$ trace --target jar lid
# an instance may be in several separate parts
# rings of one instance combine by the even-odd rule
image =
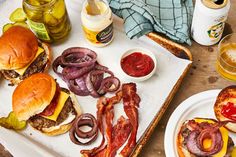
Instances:
[[[202,3],[207,7],[213,9],[218,9],[222,8],[226,6],[228,2],[228,0],[202,0]]]
[[[109,8],[110,10],[108,3],[107,5],[106,1],[101,0],[97,0],[93,1],[97,4],[97,6],[100,12],[100,14],[94,15],[89,12],[91,8],[89,6],[89,0],[85,0],[87,1],[84,1],[82,10],[82,14],[83,14],[89,18],[96,18],[94,19],[101,18],[105,18],[103,17],[107,15],[108,13],[109,15]]]

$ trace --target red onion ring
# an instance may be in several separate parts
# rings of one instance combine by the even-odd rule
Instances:
[[[72,67],[65,67],[62,72],[63,77],[68,80],[75,79],[80,77],[92,70],[94,68],[94,64],[92,64],[92,65],[80,68]]]
[[[87,88],[83,77],[81,78],[79,78],[75,80],[69,80],[69,82],[67,82],[68,88],[72,91],[77,95],[82,96],[86,96],[90,95],[90,93]]]
[[[69,132],[69,135],[72,142],[79,145],[87,145],[91,143],[96,140],[98,133],[98,128],[97,121],[94,116],[88,113],[85,113],[76,118],[76,120],[74,122],[72,127]],[[81,126],[87,126],[91,127],[91,130],[85,132],[80,129]],[[85,139],[92,138],[89,141],[85,142],[81,142],[77,137]]]
[[[108,68],[104,66],[99,64],[100,63],[96,63],[95,68],[97,70],[108,70]]]
[[[111,71],[107,70],[93,70],[87,75],[86,80],[86,85],[90,93],[93,97],[101,97],[99,96],[106,94],[104,93],[108,91],[111,92],[116,91],[119,87],[120,85],[120,81],[116,78],[115,78],[113,73]],[[100,87],[98,88],[100,89],[96,90],[94,84],[96,84],[96,80],[98,80],[100,79],[96,77],[103,75],[102,76],[106,73],[107,73],[111,76],[104,79],[100,82],[101,83],[96,85]],[[114,85],[116,90],[107,90],[108,88]],[[104,86],[108,84],[109,84],[109,87],[106,87]]]
[[[93,51],[89,49],[85,48],[77,47],[67,48],[62,54],[61,59],[62,64],[66,66],[81,67],[90,66],[96,62],[97,54]]]
[[[53,70],[57,75],[63,79],[63,74],[59,72],[58,71],[58,67],[61,66],[63,67],[61,60],[61,56],[60,56],[58,57],[54,60],[54,61],[52,65]]]
[[[109,92],[113,92],[119,89],[120,83],[119,79],[115,77],[108,77],[104,79],[103,79],[100,87],[102,87],[98,89],[98,93],[102,92],[100,91]]]
[[[90,95],[97,98],[103,95],[107,92],[113,92],[119,89],[120,85],[120,82],[118,78],[114,77],[114,74],[106,67],[96,62],[96,58],[97,56],[95,52],[86,48],[76,47],[71,48],[67,49],[63,52],[61,56],[57,57],[53,63],[53,69],[56,74],[64,80],[67,84],[69,89],[76,94],[81,96],[85,96]],[[109,76],[105,76],[106,72]],[[62,70],[58,68],[61,66]]]
[[[187,147],[189,151],[193,154],[197,155],[198,156],[208,156],[213,155],[220,151],[222,149],[222,145],[223,146],[221,133],[218,131],[214,133],[213,133],[208,130],[204,131],[204,133],[200,133],[199,131],[195,130],[196,131],[192,131],[189,136],[187,142]],[[212,144],[211,148],[208,149],[210,150],[205,150],[203,146],[202,148],[202,144],[205,137],[207,137],[211,139],[212,140]],[[197,140],[198,139],[200,140]]]
[[[209,156],[213,155],[217,153],[221,150],[223,146],[223,142],[221,133],[219,129],[221,127],[227,123],[228,122],[219,122],[214,124],[204,123],[205,122],[198,124],[194,122],[190,122],[190,125],[194,127],[194,129],[189,135],[187,139],[187,147],[189,151],[193,154],[197,156]],[[204,148],[203,143],[203,142],[206,138],[211,139],[212,143],[210,148]]]

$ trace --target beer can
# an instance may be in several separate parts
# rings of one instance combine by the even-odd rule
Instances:
[[[225,22],[227,18],[230,7],[230,0],[196,0],[193,18],[191,30],[191,34],[193,39],[197,42],[202,45],[211,45],[215,44],[221,39],[224,28]]]

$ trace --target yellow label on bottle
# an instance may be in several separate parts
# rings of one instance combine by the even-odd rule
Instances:
[[[85,36],[91,43],[96,44],[104,44],[108,43],[112,40],[113,34],[113,27],[112,22],[110,25],[101,31],[97,32],[99,31],[94,31],[90,30],[83,26],[83,31],[84,29]]]
[[[50,38],[48,34],[47,30],[44,24],[42,23],[32,21],[28,19],[30,28],[35,32],[38,38],[44,40],[48,40],[49,42]]]

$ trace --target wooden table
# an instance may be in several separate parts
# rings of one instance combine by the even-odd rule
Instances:
[[[193,65],[191,69],[184,80],[180,88],[170,104],[167,110],[160,121],[147,144],[144,147],[139,157],[165,157],[164,146],[164,140],[165,128],[167,124],[168,120],[172,113],[175,109],[182,101],[186,99],[192,95],[206,90],[213,89],[221,89],[229,85],[235,84],[236,83],[224,79],[216,72],[215,65],[217,53],[217,45],[211,46],[202,46],[193,41],[192,46],[186,46],[191,52],[193,56]],[[223,36],[232,32],[236,32],[236,0],[231,0],[231,7]]]
[[[186,46],[192,53],[194,61],[191,70],[183,81],[182,85],[173,99],[166,112],[157,126],[150,139],[144,148],[139,156],[142,157],[165,157],[164,148],[164,139],[165,127],[171,114],[178,105],[184,100],[192,95],[205,90],[223,88],[229,85],[236,84],[224,79],[216,72],[215,67],[216,58],[217,50],[217,45],[213,46],[208,46],[210,47],[200,45],[195,42],[193,42],[192,46]],[[224,35],[229,33],[236,32],[236,1],[231,0],[231,8],[225,29]],[[4,147],[0,145],[0,157],[10,157],[9,153],[5,151]]]

